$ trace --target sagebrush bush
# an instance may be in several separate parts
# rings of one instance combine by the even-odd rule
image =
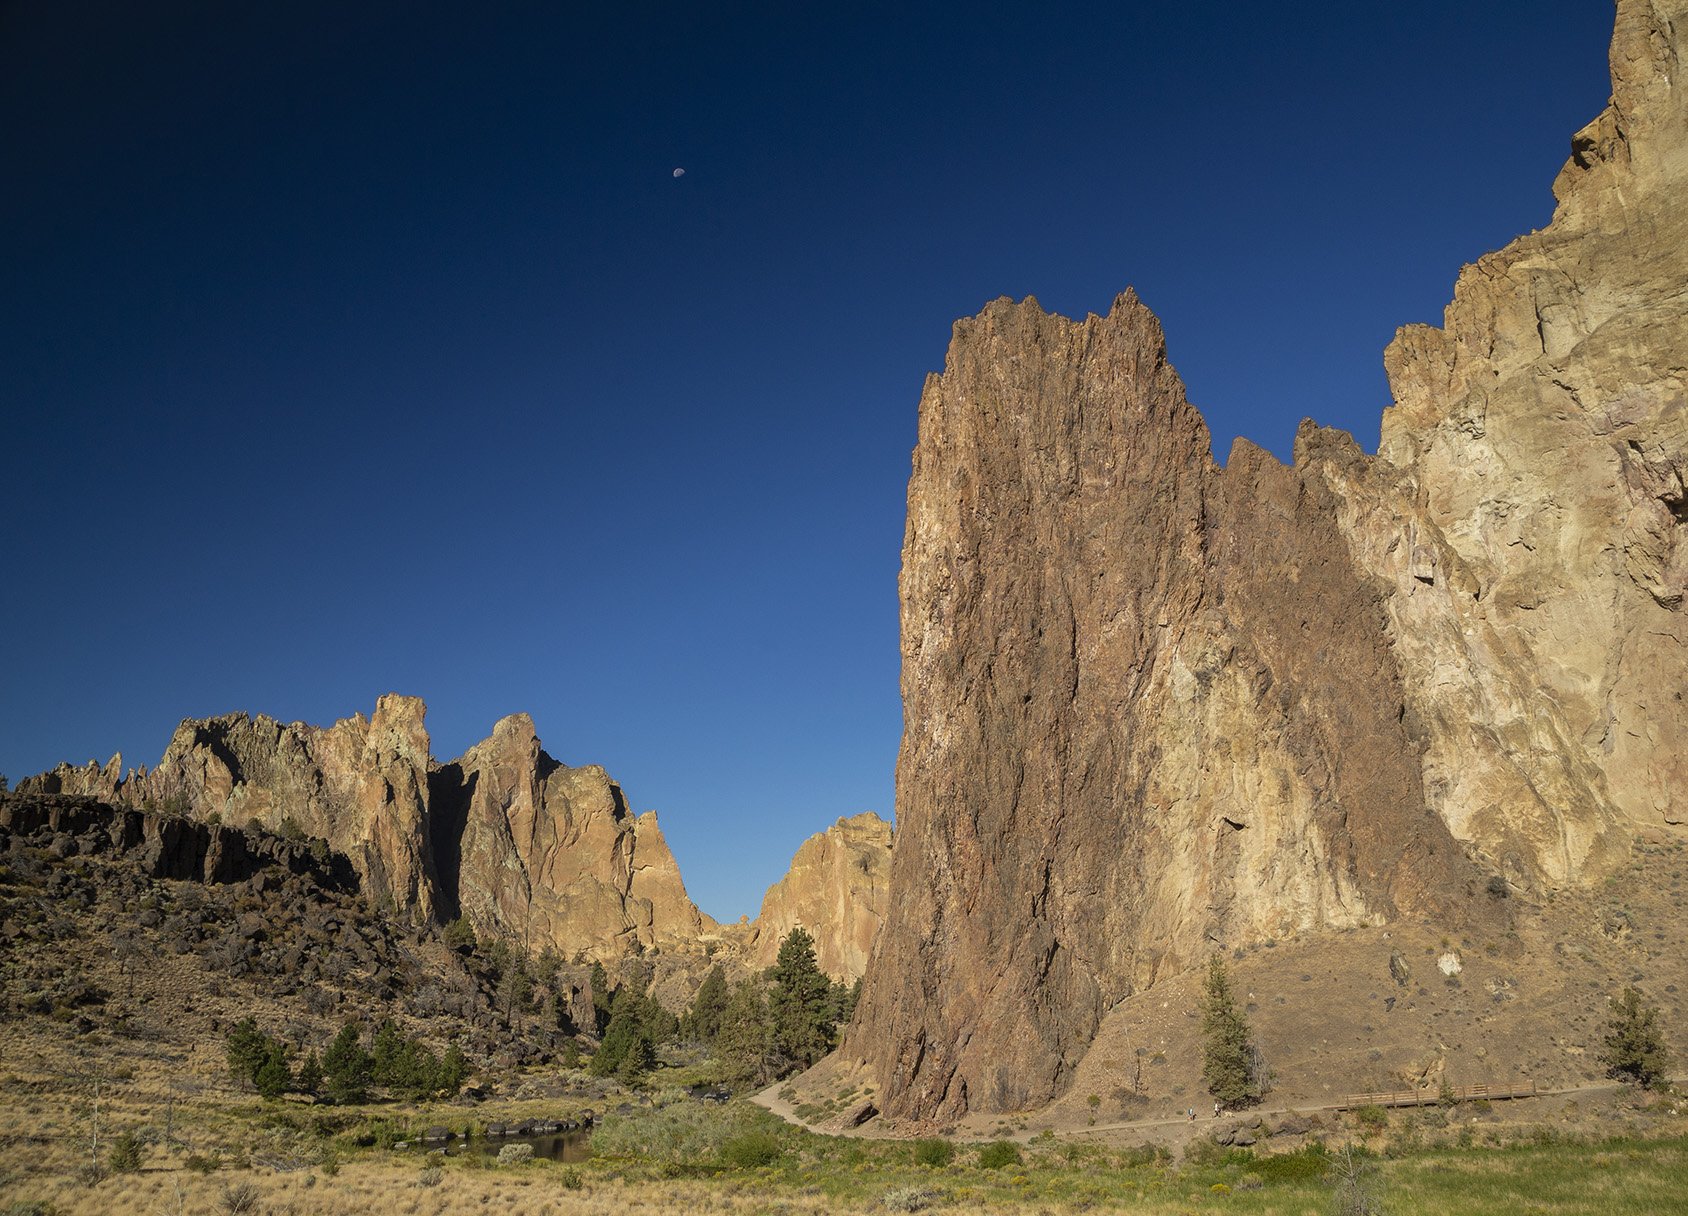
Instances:
[[[736,1168],[754,1168],[771,1164],[782,1155],[783,1149],[778,1139],[765,1131],[750,1131],[727,1140],[721,1145],[720,1156],[723,1163]]]
[[[642,1159],[672,1170],[705,1170],[718,1167],[724,1159],[723,1148],[729,1142],[756,1132],[767,1136],[780,1146],[778,1133],[782,1126],[775,1117],[754,1107],[732,1105],[724,1108],[689,1102],[607,1118],[592,1134],[591,1146],[594,1156],[619,1159]]]
[[[1365,1105],[1355,1109],[1353,1113],[1356,1120],[1361,1126],[1374,1131],[1380,1130],[1388,1125],[1389,1118],[1387,1112],[1383,1107],[1375,1105]]]
[[[1317,1180],[1325,1176],[1331,1163],[1323,1149],[1309,1148],[1295,1153],[1258,1156],[1250,1165],[1250,1171],[1268,1182],[1293,1182]]]
[[[978,1153],[980,1166],[987,1169],[999,1169],[1009,1165],[1018,1165],[1022,1163],[1022,1155],[1018,1146],[1010,1141],[997,1141],[981,1146]]]
[[[922,1211],[931,1206],[935,1197],[931,1191],[915,1186],[907,1186],[894,1189],[885,1193],[882,1199],[883,1206],[889,1211],[913,1213]]]
[[[258,1187],[249,1182],[239,1182],[223,1187],[220,1192],[219,1198],[221,1206],[228,1216],[242,1216],[255,1210],[259,1199]]]
[[[914,1141],[914,1159],[917,1164],[941,1168],[950,1164],[955,1157],[955,1147],[949,1141],[939,1138],[928,1138]]]

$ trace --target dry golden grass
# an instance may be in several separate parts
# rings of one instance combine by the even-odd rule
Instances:
[[[578,1190],[564,1189],[548,1171],[444,1170],[437,1186],[418,1185],[418,1169],[394,1164],[360,1163],[331,1178],[312,1172],[277,1174],[264,1171],[219,1172],[205,1177],[181,1171],[151,1171],[108,1179],[91,1188],[67,1178],[26,1189],[28,1198],[50,1202],[65,1216],[112,1216],[117,1213],[147,1216],[216,1216],[224,1212],[223,1188],[248,1182],[259,1192],[255,1212],[267,1216],[368,1216],[371,1212],[401,1216],[448,1216],[455,1213],[491,1211],[506,1216],[615,1216],[620,1213],[765,1212],[773,1208],[791,1214],[839,1211],[819,1197],[724,1192],[719,1184],[680,1181],[669,1184],[592,1182]]]

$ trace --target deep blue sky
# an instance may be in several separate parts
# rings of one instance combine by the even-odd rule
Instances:
[[[1171,354],[1225,451],[1239,432],[1285,456],[1300,417],[1348,427],[1370,448],[1387,395],[1379,354],[1399,323],[1438,320],[1460,264],[1547,220],[1570,135],[1605,104],[1610,3],[1525,0],[1358,4],[840,5],[150,3],[20,0],[0,5],[0,395],[7,471],[0,479],[0,771],[16,776],[122,749],[129,762],[155,762],[177,719],[242,709],[325,724],[397,689],[426,697],[437,756],[456,756],[505,713],[527,709],[559,760],[606,765],[638,809],[657,808],[695,899],[722,919],[752,912],[802,837],[863,808],[890,814],[899,721],[896,580],[916,401],[924,373],[941,367],[951,322],[1004,293],[1082,316],[1132,284],[1166,324]]]

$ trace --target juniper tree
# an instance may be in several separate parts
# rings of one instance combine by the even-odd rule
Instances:
[[[1223,960],[1216,955],[1211,959],[1204,985],[1202,1028],[1204,1037],[1203,1079],[1209,1091],[1219,1103],[1228,1107],[1247,1106],[1259,1101],[1262,1091],[1261,1079],[1257,1074],[1254,1048],[1246,1018],[1237,1007]]]
[[[698,990],[691,1010],[685,1020],[687,1030],[690,1035],[707,1044],[714,1042],[721,1030],[725,1013],[730,997],[730,992],[721,968],[718,964],[713,966]]]
[[[759,984],[751,979],[736,985],[726,1006],[714,1046],[714,1053],[725,1079],[734,1083],[760,1085],[772,1079],[775,1070],[770,1058],[767,1004]]]
[[[302,1062],[295,1079],[295,1084],[299,1092],[315,1096],[322,1087],[324,1080],[320,1059],[316,1052],[312,1051]]]
[[[356,1021],[346,1023],[322,1058],[327,1098],[338,1104],[362,1102],[366,1099],[373,1066],[371,1056],[361,1048],[359,1028]]]
[[[631,1053],[639,1063],[640,1070],[649,1066],[648,1059],[651,1055],[651,1039],[643,1024],[647,1015],[644,996],[631,985],[623,985],[615,994],[608,1023],[604,1031],[599,1050],[590,1063],[588,1071],[593,1075],[602,1077],[617,1073]]]
[[[513,1022],[524,1009],[532,994],[532,984],[528,974],[528,961],[524,952],[512,950],[505,957],[497,988],[497,999],[503,1007],[506,1018]]]
[[[231,1028],[226,1037],[225,1048],[229,1076],[238,1083],[255,1085],[258,1072],[269,1056],[270,1039],[258,1029],[255,1018],[249,1017],[242,1019]]]
[[[443,931],[443,941],[449,949],[464,954],[474,954],[478,945],[473,928],[466,919],[460,917],[447,923]]]
[[[818,967],[812,938],[802,927],[794,928],[782,942],[775,964],[769,972],[772,983],[767,999],[772,1051],[782,1060],[781,1068],[811,1066],[831,1049],[837,1012],[832,983]]]
[[[589,981],[593,1001],[595,1025],[590,1028],[593,1034],[601,1035],[606,1032],[611,1012],[609,985],[607,975],[601,962],[594,961],[591,968]]]
[[[1612,1014],[1599,1058],[1606,1064],[1608,1076],[1632,1082],[1646,1089],[1652,1089],[1665,1079],[1669,1065],[1669,1056],[1657,1024],[1659,1011],[1657,1006],[1645,1003],[1642,994],[1634,987],[1626,987],[1620,997],[1612,1001]]]
[[[443,1097],[454,1097],[460,1091],[469,1071],[467,1061],[461,1049],[456,1043],[451,1043],[441,1061],[437,1077],[438,1081],[438,1090]]]
[[[254,1075],[253,1082],[260,1095],[269,1100],[279,1099],[294,1086],[294,1078],[287,1060],[287,1046],[280,1041],[271,1039],[268,1043],[266,1057]]]

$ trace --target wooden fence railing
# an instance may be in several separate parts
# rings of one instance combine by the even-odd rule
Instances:
[[[1537,1096],[1539,1091],[1535,1082],[1529,1081],[1505,1086],[1486,1084],[1452,1087],[1448,1090],[1430,1089],[1350,1094],[1339,1105],[1339,1109],[1353,1109],[1364,1106],[1393,1107],[1412,1107],[1438,1105],[1450,1095],[1455,1101],[1506,1100]]]

